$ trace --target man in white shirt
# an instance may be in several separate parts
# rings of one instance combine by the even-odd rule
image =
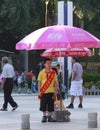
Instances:
[[[3,106],[0,110],[3,111],[7,111],[8,102],[13,108],[12,110],[13,112],[16,108],[17,110],[18,105],[17,104],[13,99],[11,95],[13,87],[13,81],[14,73],[14,69],[12,65],[8,63],[10,62],[9,61],[8,57],[4,56],[2,59],[3,66],[2,75],[2,83],[0,87],[0,88],[4,90],[4,102]]]

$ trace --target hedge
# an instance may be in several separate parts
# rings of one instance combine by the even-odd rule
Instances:
[[[83,83],[87,82],[91,82],[95,83],[99,81],[100,81],[100,74],[92,73],[85,73],[87,72],[83,73]]]

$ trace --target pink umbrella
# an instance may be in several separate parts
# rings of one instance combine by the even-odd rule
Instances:
[[[88,32],[80,28],[70,26],[62,25],[53,25],[55,26],[50,26],[39,29],[35,31],[28,35],[16,44],[16,49],[19,50],[25,49],[28,50],[42,49],[59,48],[81,48],[85,47],[90,48],[100,48],[100,40],[98,39],[94,36]]]
[[[80,28],[70,26],[62,25],[53,25],[55,26],[50,26],[39,29],[35,31],[28,35],[16,44],[16,49],[19,50],[25,49],[28,50],[38,50],[42,49],[59,48],[81,48],[85,47],[90,48],[100,48],[100,40],[98,39],[94,36],[88,32]],[[60,99],[61,101],[60,103],[61,105],[62,103],[62,99]],[[61,110],[62,109],[62,105],[61,106]]]
[[[52,49],[48,49],[42,53],[41,54],[42,57],[50,57],[48,58],[58,57],[71,56],[79,57],[86,56],[92,56],[92,54],[91,50],[90,50],[87,48],[70,48],[72,49],[62,48],[61,49],[59,48],[55,49],[51,48]]]

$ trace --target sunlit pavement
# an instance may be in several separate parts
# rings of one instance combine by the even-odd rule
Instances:
[[[69,109],[69,110],[71,113],[70,118],[70,122],[52,122],[41,123],[42,114],[39,110],[39,101],[36,94],[13,94],[13,96],[15,100],[18,104],[19,105],[18,109],[15,110],[17,111],[10,111],[12,110],[11,106],[8,106],[8,111],[4,112],[5,111],[0,111],[0,130],[20,130],[22,129],[21,125],[22,121],[22,118],[21,118],[23,114],[29,114],[30,116],[30,130],[66,130],[90,130],[91,128],[88,128],[88,113],[93,112],[97,112],[98,114],[97,118],[98,128],[92,128],[93,129],[100,130],[100,96],[84,96],[83,107],[83,109],[78,108],[78,97],[76,97],[74,107],[74,109]],[[70,96],[69,98],[64,100],[65,107],[66,106],[68,105],[70,101]],[[0,94],[0,105],[2,108],[3,98],[3,94]]]

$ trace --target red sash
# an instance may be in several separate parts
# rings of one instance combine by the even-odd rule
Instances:
[[[42,86],[40,90],[41,91],[41,95],[38,96],[39,99],[41,99],[41,98],[45,92],[49,87],[54,77],[55,73],[56,72],[52,70],[49,74],[49,76],[48,76],[46,81],[45,82]]]

